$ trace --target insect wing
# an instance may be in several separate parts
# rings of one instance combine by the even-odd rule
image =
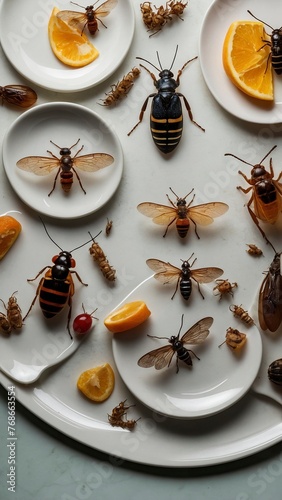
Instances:
[[[56,158],[43,157],[37,156],[28,156],[30,157],[25,157],[21,159],[16,163],[17,167],[25,171],[33,173],[40,176],[44,176],[50,174],[54,168],[60,167],[60,160]]]
[[[227,204],[219,202],[212,202],[188,208],[187,212],[187,216],[194,222],[201,225],[208,225],[212,223],[215,218],[220,216],[224,214],[229,208]]]
[[[94,172],[104,168],[110,165],[114,162],[114,158],[110,155],[105,153],[94,153],[92,154],[84,155],[73,158],[73,165],[83,171],[90,172]]]
[[[209,283],[216,279],[222,275],[224,271],[222,269],[215,267],[209,267],[205,268],[202,268],[191,270],[191,277],[196,281],[199,283]]]
[[[209,329],[210,327],[213,323],[213,318],[211,317],[206,317],[200,320],[195,324],[182,336],[181,341],[184,344],[199,344],[203,342],[207,337],[209,334]]]
[[[267,330],[274,332],[278,329],[282,321],[282,309],[281,305],[282,301],[282,277],[280,274],[275,276],[268,273],[263,282],[260,289],[259,296],[258,312],[260,325],[263,330]]]
[[[171,284],[176,282],[178,280],[182,270],[174,266],[169,263],[164,263],[166,262],[156,259],[148,259],[146,262],[149,267],[154,271],[156,271],[154,278],[159,281],[163,284],[171,283]]]
[[[108,15],[116,6],[118,2],[116,1],[118,0],[108,0],[101,5],[95,10],[95,15],[97,15],[99,17],[104,17]]]
[[[167,366],[169,366],[173,357],[174,353],[172,346],[168,344],[168,345],[162,347],[151,351],[144,355],[139,359],[137,363],[140,367],[147,368],[154,366],[157,371]]]
[[[71,27],[76,29],[77,30],[81,31],[87,21],[87,17],[85,13],[81,13],[74,11],[67,10],[63,10],[63,11],[58,12],[56,16],[60,19],[62,20]]]
[[[177,218],[177,211],[175,208],[164,205],[149,202],[140,203],[137,207],[138,211],[144,215],[148,217],[152,218],[153,222],[160,225],[166,225],[170,224],[173,220]]]

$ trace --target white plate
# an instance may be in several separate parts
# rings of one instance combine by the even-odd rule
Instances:
[[[15,120],[8,131],[3,142],[3,159],[5,171],[12,186],[20,198],[29,206],[40,213],[53,217],[65,219],[79,218],[96,211],[108,202],[118,187],[122,176],[123,166],[123,156],[121,146],[115,133],[96,113],[78,104],[57,102],[39,105],[27,111]],[[58,158],[59,152],[55,145],[50,144],[50,140],[62,147],[71,147],[80,137],[80,143],[72,149],[73,156],[83,144],[84,145],[83,154],[96,153],[107,153],[114,157],[114,163],[97,172],[89,173],[79,171],[79,176],[86,191],[85,195],[75,177],[70,193],[65,195],[58,180],[54,192],[48,196],[53,184],[58,169],[46,176],[38,176],[32,173],[23,171],[16,166],[18,160],[27,156],[49,156],[46,150],[51,150]]]
[[[192,296],[186,304],[180,295],[176,296],[170,304],[171,287],[162,287],[152,278],[145,281],[126,298],[126,302],[145,299],[152,313],[151,317],[137,329],[113,335],[113,352],[116,365],[124,382],[136,398],[156,412],[175,418],[196,418],[209,416],[219,412],[237,402],[249,389],[256,377],[261,363],[262,349],[261,337],[257,328],[253,325],[247,332],[248,340],[239,356],[229,350],[226,344],[218,347],[225,339],[225,333],[228,326],[236,327],[229,310],[223,303],[219,304],[218,300],[207,287],[202,287],[205,298],[204,303],[196,288],[192,291]],[[178,333],[182,313],[184,313],[184,322],[180,337],[199,320],[207,316],[214,317],[208,338],[200,345],[187,347],[195,352],[200,359],[199,361],[191,355],[193,363],[191,368],[179,361],[179,372],[176,374],[175,355],[169,367],[158,371],[154,368],[142,368],[137,365],[138,359],[147,352],[167,344],[167,340],[151,339],[146,334],[163,337],[170,337]],[[246,330],[238,327],[241,332]]]
[[[281,76],[274,74],[274,103],[261,102],[246,95],[234,86],[226,75],[222,63],[222,50],[224,38],[231,23],[240,20],[255,20],[248,14],[247,10],[250,10],[254,15],[275,28],[280,28],[282,16],[282,3],[272,0],[266,2],[263,0],[243,0],[239,2],[222,2],[222,0],[215,0],[207,12],[202,25],[200,38],[199,55],[202,70],[207,86],[214,97],[223,108],[233,115],[244,120],[256,123],[271,124],[282,122],[282,81]],[[270,29],[266,27],[266,31],[270,33]]]
[[[50,90],[62,92],[74,92],[89,88],[102,82],[114,72],[122,62],[126,55],[131,44],[134,32],[134,13],[130,0],[121,0],[105,20],[107,29],[101,27],[97,35],[91,41],[99,51],[100,55],[95,61],[82,68],[70,68],[59,61],[52,52],[48,38],[47,26],[52,9],[55,5],[61,10],[76,10],[82,13],[83,10],[71,5],[69,0],[59,0],[52,5],[44,0],[29,0],[24,2],[7,1],[3,0],[0,12],[0,38],[3,49],[8,59],[18,72],[31,81]]]

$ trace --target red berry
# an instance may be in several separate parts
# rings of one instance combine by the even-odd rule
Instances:
[[[80,314],[74,319],[73,324],[73,330],[77,333],[79,334],[88,332],[92,325],[92,316],[87,313],[83,313],[81,314]]]

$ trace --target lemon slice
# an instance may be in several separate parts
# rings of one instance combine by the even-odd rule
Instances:
[[[110,332],[116,333],[125,331],[129,330],[138,326],[142,323],[149,317],[151,313],[144,301],[135,301],[133,302],[127,303],[122,306],[108,315],[104,321],[105,326],[107,327]]]
[[[89,40],[86,35],[79,32],[72,28],[62,20],[58,18],[56,14],[60,11],[58,8],[54,7],[51,14],[48,25],[48,35],[51,47],[54,53],[59,60],[65,64],[72,67],[82,67],[87,65],[94,61],[99,55],[98,51]]]
[[[16,240],[20,233],[22,228],[20,223],[14,218],[8,215],[0,216],[0,261],[4,257]]]
[[[224,68],[226,73],[232,82],[243,92],[255,98],[262,100],[272,101],[274,97],[273,92],[273,82],[271,56],[271,51],[270,46],[265,43],[271,39],[265,32],[264,26],[261,22],[243,21],[236,21],[231,24],[227,32],[223,45],[222,59]]]

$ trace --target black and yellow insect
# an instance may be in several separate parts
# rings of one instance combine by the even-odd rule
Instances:
[[[179,143],[182,136],[183,122],[182,106],[180,96],[182,98],[191,121],[201,129],[204,130],[193,118],[191,108],[186,98],[182,93],[175,92],[180,83],[180,77],[184,69],[189,63],[198,58],[196,57],[187,61],[178,72],[176,79],[174,79],[171,69],[175,60],[178,48],[177,48],[172,63],[169,69],[163,69],[157,51],[157,56],[160,67],[160,69],[150,62],[140,57],[136,58],[151,64],[159,73],[159,79],[144,66],[140,64],[150,75],[158,92],[149,95],[145,101],[142,107],[137,124],[132,128],[128,135],[130,135],[141,122],[145,113],[149,99],[152,98],[152,102],[150,120],[150,127],[153,140],[155,144],[162,153],[167,154],[173,151]]]

